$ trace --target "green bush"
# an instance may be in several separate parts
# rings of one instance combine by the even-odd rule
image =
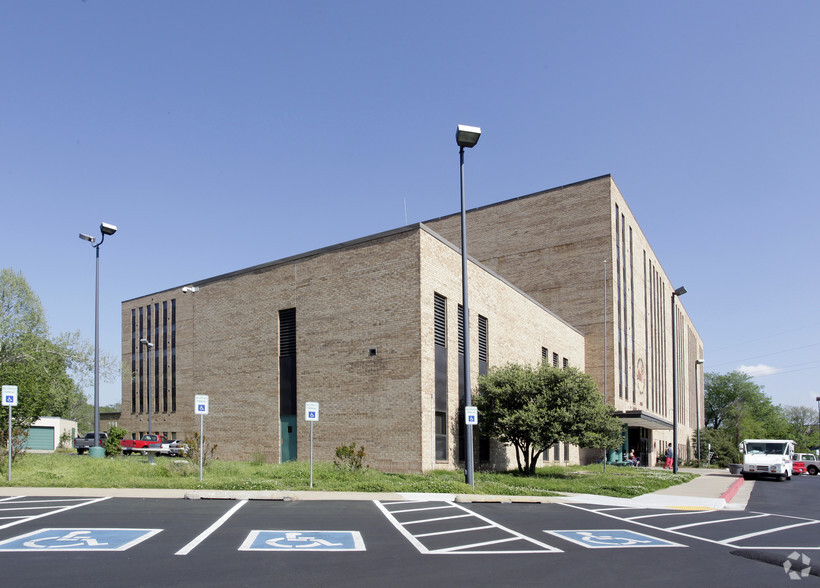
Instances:
[[[112,424],[109,428],[108,432],[108,436],[103,445],[106,457],[111,457],[120,454],[120,441],[128,434],[127,430]]]
[[[335,453],[336,456],[333,462],[336,467],[343,471],[357,472],[370,467],[364,465],[364,459],[366,455],[363,445],[357,451],[356,447],[356,443],[354,442],[348,445],[344,444],[336,448]]]

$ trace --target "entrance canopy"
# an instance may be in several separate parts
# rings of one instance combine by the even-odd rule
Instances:
[[[674,427],[672,421],[667,420],[640,410],[634,410],[630,411],[616,411],[613,415],[630,427],[641,427],[653,430],[670,430]]]

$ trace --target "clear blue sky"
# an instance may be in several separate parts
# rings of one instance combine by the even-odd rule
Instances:
[[[459,210],[458,153],[453,134],[458,123],[480,126],[485,133],[467,158],[467,206],[479,206],[611,172],[673,283],[689,289],[682,301],[704,341],[707,371],[751,370],[774,403],[813,406],[820,391],[820,319],[815,309],[818,296],[820,106],[820,3],[815,1],[547,2],[359,2],[6,0],[0,8],[0,265],[22,272],[43,301],[53,332],[78,330],[93,341],[94,252],[78,233],[98,234],[101,220],[120,228],[101,248],[101,345],[108,353],[120,355],[120,301]],[[119,401],[119,382],[102,386],[102,403]]]

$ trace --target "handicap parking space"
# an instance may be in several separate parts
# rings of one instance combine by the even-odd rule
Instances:
[[[717,510],[702,510],[684,511],[642,508],[638,509],[603,507],[592,505],[567,505],[614,520],[675,535],[685,541],[703,541],[737,549],[782,549],[815,550],[820,549],[820,520],[811,518],[758,512]]]

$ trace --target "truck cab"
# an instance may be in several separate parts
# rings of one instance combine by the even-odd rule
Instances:
[[[779,480],[790,480],[793,472],[793,456],[796,443],[792,440],[760,439],[747,439],[739,444],[740,451],[743,455],[743,465],[742,472],[743,478],[747,480],[759,477],[774,477]]]

